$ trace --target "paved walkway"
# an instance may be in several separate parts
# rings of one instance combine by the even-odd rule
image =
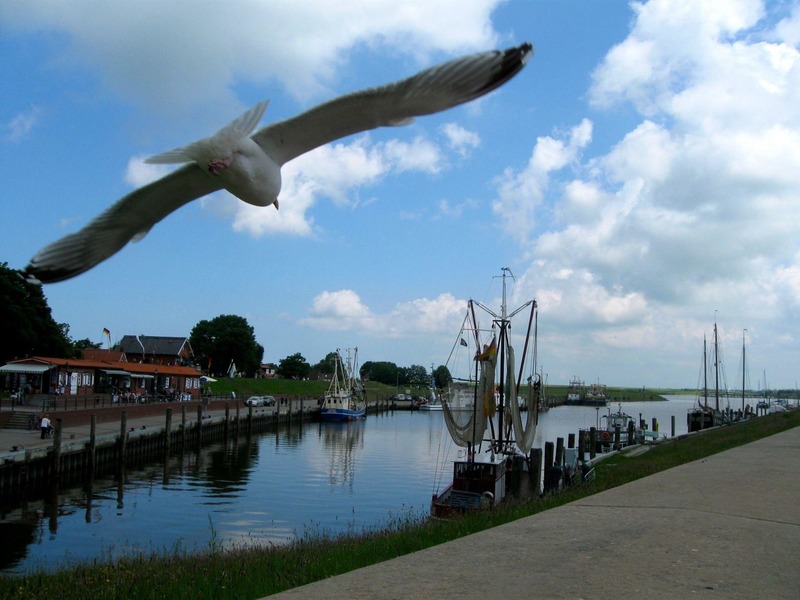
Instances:
[[[271,596],[270,599],[481,599],[627,599],[800,599],[800,427],[795,429],[615,488],[546,512],[415,553]]]

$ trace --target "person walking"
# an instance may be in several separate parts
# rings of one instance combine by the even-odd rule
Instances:
[[[51,428],[51,422],[46,413],[42,418],[40,422],[41,439],[45,439],[47,436]]]

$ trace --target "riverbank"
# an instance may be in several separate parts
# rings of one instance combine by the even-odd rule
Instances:
[[[428,522],[421,524],[399,520],[389,530],[332,540],[322,536],[300,539],[287,547],[245,548],[224,551],[210,542],[207,554],[186,555],[176,550],[173,556],[138,555],[109,564],[94,564],[55,574],[0,578],[0,598],[54,597],[65,598],[256,598],[386,560],[532,515],[681,464],[699,459],[800,425],[800,411],[786,413],[758,418],[738,425],[711,430],[663,443],[633,458],[622,454],[603,460],[597,467],[597,478],[591,486],[573,489],[567,494],[552,496],[528,504],[510,505],[491,513],[476,515],[450,522]]]

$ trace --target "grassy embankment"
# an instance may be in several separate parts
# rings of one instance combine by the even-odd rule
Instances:
[[[100,562],[53,574],[39,574],[22,577],[0,577],[0,598],[91,598],[95,599],[182,598],[257,598],[419,550],[546,510],[645,476],[783,431],[800,425],[800,409],[786,413],[776,414],[662,443],[637,456],[616,455],[598,463],[596,481],[561,494],[519,503],[505,503],[490,512],[468,516],[451,521],[422,521],[414,515],[399,519],[385,530],[361,533],[334,539],[322,533],[313,534],[283,547],[221,549],[213,534],[206,553],[190,555],[178,550],[163,556],[141,554],[108,563]]]
[[[230,392],[235,392],[238,398],[246,398],[251,395],[263,395],[303,397],[322,397],[329,384],[323,381],[302,381],[279,379],[222,378],[210,384],[212,393],[219,396],[230,396]],[[664,400],[663,394],[682,394],[684,390],[671,390],[647,388],[632,388],[607,386],[606,391],[607,396],[611,402],[626,401],[653,401]],[[386,398],[408,390],[414,395],[426,396],[428,391],[426,386],[404,386],[399,391],[396,387],[373,382],[365,382],[368,399]],[[562,402],[566,397],[569,385],[547,385],[546,392],[549,399]],[[524,385],[520,393],[525,391]]]

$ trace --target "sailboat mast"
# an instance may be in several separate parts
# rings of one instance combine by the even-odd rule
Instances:
[[[507,296],[506,277],[511,269],[504,267],[502,269],[502,290],[501,313],[499,323],[500,328],[499,337],[499,385],[498,383],[499,400],[497,409],[498,419],[498,442],[500,450],[504,448],[504,426],[503,422],[505,403],[505,380],[504,378],[506,370],[505,364],[506,358],[508,316],[507,309]]]
[[[719,363],[718,342],[717,325],[715,321],[714,328],[714,356],[715,378],[715,410],[719,413]]]
[[[745,375],[746,371],[745,350],[745,339],[746,329],[744,329],[743,332],[742,362],[742,407],[741,409],[744,414],[745,406],[745,393],[746,379]]]
[[[708,402],[707,365],[707,339],[704,333],[703,359],[703,378],[704,400],[704,406],[707,410],[708,406]]]

